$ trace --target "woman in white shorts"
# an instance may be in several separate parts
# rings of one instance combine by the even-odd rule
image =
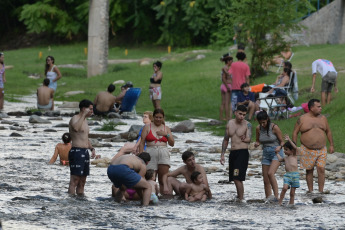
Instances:
[[[160,107],[161,95],[162,97],[161,84],[163,75],[161,71],[162,65],[163,64],[159,61],[158,61],[154,63],[153,64],[154,74],[151,76],[150,81],[149,92],[150,90],[150,98],[152,101],[154,108],[155,109],[162,108]]]
[[[156,171],[158,176],[158,180],[161,194],[163,194],[164,189],[167,185],[166,184],[166,178],[168,174],[170,166],[170,154],[167,145],[174,146],[174,139],[171,132],[170,128],[164,124],[164,111],[161,109],[155,109],[153,113],[153,122],[145,126],[141,134],[141,141],[139,147],[139,153],[143,152],[145,144],[145,140],[147,145],[146,152],[150,153],[151,159],[147,166],[147,169],[152,169]]]

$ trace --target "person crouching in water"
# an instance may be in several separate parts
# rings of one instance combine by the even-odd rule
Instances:
[[[72,146],[71,143],[71,137],[69,133],[65,133],[62,135],[62,139],[64,143],[58,143],[55,148],[55,151],[50,161],[49,160],[49,164],[53,164],[56,160],[59,155],[61,165],[69,165],[68,156],[70,150]]]
[[[108,168],[107,173],[109,178],[113,183],[116,188],[119,188],[115,195],[115,201],[120,203],[123,198],[125,192],[127,188],[131,188],[135,189],[139,196],[142,197],[142,203],[145,207],[149,204],[152,191],[152,187],[150,183],[145,180],[146,166],[151,159],[150,154],[143,152],[137,156],[133,155],[123,155],[127,152],[121,151],[113,157]]]
[[[204,184],[203,181],[203,177],[201,173],[197,171],[194,171],[191,175],[192,184],[187,189],[185,195],[185,199],[190,202],[199,201],[206,201],[206,200],[208,196],[211,200],[212,196],[209,187]]]

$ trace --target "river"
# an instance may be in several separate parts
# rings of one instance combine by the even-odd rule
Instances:
[[[106,168],[100,168],[93,165],[85,187],[85,197],[72,197],[67,194],[69,178],[69,168],[57,164],[51,165],[47,164],[53,153],[56,144],[61,142],[61,135],[69,129],[65,127],[59,128],[54,125],[69,122],[70,117],[63,117],[59,120],[51,120],[52,124],[29,124],[29,116],[17,117],[11,116],[0,121],[1,150],[0,159],[0,217],[3,229],[117,229],[297,229],[345,229],[345,218],[344,209],[345,205],[344,182],[340,182],[326,180],[325,188],[330,190],[330,194],[323,195],[324,203],[314,205],[311,199],[317,195],[306,195],[306,182],[301,179],[301,188],[297,189],[294,207],[263,203],[264,194],[260,162],[254,159],[250,159],[250,166],[247,179],[244,183],[246,204],[241,204],[234,202],[236,191],[234,184],[220,184],[218,181],[227,179],[226,167],[219,164],[220,153],[209,153],[209,147],[220,147],[222,138],[213,136],[206,132],[182,133],[174,133],[175,138],[175,147],[181,151],[171,153],[172,169],[182,166],[181,153],[189,148],[197,152],[196,161],[206,167],[217,168],[215,172],[208,174],[208,179],[213,195],[213,199],[202,203],[189,203],[181,199],[161,200],[157,206],[141,207],[139,202],[117,203],[111,198],[111,183],[107,176]],[[27,102],[19,103],[5,103],[5,112],[16,111],[24,111],[25,107],[35,107],[35,98],[22,98]],[[110,142],[111,147],[96,148],[96,153],[104,157],[111,158],[124,143]],[[126,132],[132,124],[141,124],[141,118],[136,119],[129,119],[123,120],[126,124],[117,127],[121,130],[113,133]],[[283,181],[282,176],[284,169],[281,165],[277,178],[280,192]],[[109,133],[94,130],[100,126],[90,126],[91,133]],[[13,137],[9,135],[14,132],[19,133],[23,137]],[[186,143],[187,139],[202,142],[200,143]],[[171,127],[177,124],[167,121],[167,125]],[[289,194],[287,192],[284,203],[288,203]],[[57,132],[45,132],[46,129],[52,129]],[[8,124],[2,121],[11,121],[15,124]]]

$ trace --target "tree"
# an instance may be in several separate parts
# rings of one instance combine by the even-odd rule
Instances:
[[[238,39],[245,42],[252,54],[251,61],[251,69],[252,77],[260,76],[264,74],[264,67],[266,63],[272,59],[273,55],[277,54],[291,46],[291,41],[286,41],[285,37],[292,31],[298,31],[302,29],[298,23],[307,10],[312,8],[307,0],[233,0],[228,8],[222,10],[219,15],[220,25],[221,26],[220,30],[225,29],[240,27],[241,33],[238,34]],[[235,34],[234,29],[232,29],[229,34]]]

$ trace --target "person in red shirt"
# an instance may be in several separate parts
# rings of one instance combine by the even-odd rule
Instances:
[[[249,76],[251,75],[249,67],[244,61],[246,57],[246,54],[242,52],[238,52],[235,57],[239,60],[236,62],[232,63],[231,67],[229,70],[229,74],[232,75],[232,87],[231,102],[232,110],[235,111],[237,100],[238,95],[241,91],[241,86],[244,82],[249,84]]]

